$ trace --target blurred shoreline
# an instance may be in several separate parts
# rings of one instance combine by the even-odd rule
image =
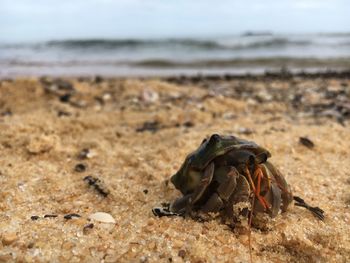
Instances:
[[[203,73],[194,72],[191,74],[184,74],[178,73],[174,74],[157,74],[157,72],[150,74],[110,75],[93,74],[93,73],[77,75],[61,74],[22,75],[0,75],[0,80],[24,79],[37,78],[57,78],[74,79],[98,81],[104,79],[152,79],[157,78],[172,82],[179,84],[188,83],[197,83],[205,81],[218,81],[241,80],[257,80],[280,79],[291,80],[296,78],[305,79],[350,79],[350,70],[311,70],[306,71],[302,70],[296,71],[290,70],[286,68],[280,68],[282,69],[269,71],[270,70],[251,72],[237,72],[233,73],[211,72]]]

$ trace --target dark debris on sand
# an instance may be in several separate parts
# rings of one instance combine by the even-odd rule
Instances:
[[[299,139],[299,143],[306,147],[310,149],[314,148],[315,145],[313,141],[306,137],[300,137]]]
[[[290,109],[289,113],[295,112],[318,118],[324,117],[333,119],[342,125],[345,125],[345,121],[350,119],[350,87],[349,83],[350,77],[350,71],[330,71],[314,73],[292,73],[285,70],[279,72],[267,72],[262,75],[245,75],[189,76],[169,77],[164,80],[181,85],[195,85],[209,90],[209,94],[229,97],[241,100],[251,100],[258,104],[273,102],[285,103]],[[342,80],[341,85],[333,85],[331,81],[335,79]],[[284,88],[274,83],[286,83],[289,88]],[[309,87],[304,85],[306,80],[312,80]],[[264,85],[255,85],[260,82]]]

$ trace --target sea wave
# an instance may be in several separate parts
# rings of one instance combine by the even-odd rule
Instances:
[[[168,48],[172,46],[177,46],[199,48],[209,49],[220,48],[220,44],[219,44],[214,41],[207,40],[185,39],[175,39],[153,40],[131,39],[109,39],[111,40],[103,39],[78,39],[76,40],[50,41],[45,44],[49,47],[58,47],[72,49],[90,48],[93,49],[108,49],[131,48],[140,48],[159,47],[163,47]]]
[[[254,58],[250,59],[246,58],[242,59],[219,59],[201,60],[185,62],[176,61],[172,60],[150,59],[134,62],[128,64],[136,67],[164,68],[219,68],[242,67],[278,67],[282,66],[301,67],[338,67],[350,68],[350,57],[338,58],[319,59],[315,58],[303,58],[281,57],[271,57],[267,58]]]
[[[14,50],[19,49],[46,50],[57,49],[70,51],[89,50],[103,51],[134,50],[152,50],[157,49],[170,50],[174,49],[183,50],[215,51],[226,50],[246,51],[253,50],[262,50],[292,48],[298,48],[318,46],[330,47],[347,46],[350,41],[346,34],[339,39],[333,36],[329,42],[329,37],[325,39],[319,36],[295,36],[273,35],[253,35],[248,37],[244,36],[227,37],[219,38],[176,38],[154,39],[78,39],[56,40],[34,43],[0,43],[0,49],[10,49]]]
[[[308,40],[293,40],[281,37],[274,37],[274,38],[252,41],[245,43],[230,43],[230,41],[189,39],[174,39],[152,40],[122,39],[113,39],[109,40],[103,39],[69,40],[50,41],[45,43],[47,47],[57,47],[67,49],[109,49],[132,48],[139,48],[137,49],[146,48],[175,48],[173,47],[210,50],[229,49],[235,50],[265,48],[278,48],[288,46],[303,46],[312,45],[313,42]]]

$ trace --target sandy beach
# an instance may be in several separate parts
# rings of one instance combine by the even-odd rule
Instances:
[[[304,209],[292,205],[287,212],[269,220],[265,229],[252,228],[251,241],[254,262],[350,262],[350,128],[350,74],[323,74],[291,76],[286,74],[236,77],[149,78],[145,79],[63,78],[21,78],[0,81],[0,262],[249,262],[248,236],[244,231],[232,230],[216,218],[203,222],[177,217],[155,217],[150,210],[164,202],[170,202],[181,195],[168,180],[178,170],[187,154],[197,148],[203,139],[214,133],[234,135],[254,141],[270,150],[272,154],[271,160],[281,171],[291,186],[293,193],[302,197],[312,205],[321,207],[325,212],[325,220],[321,222]],[[114,218],[115,223],[103,223],[88,217],[96,212],[106,212]],[[300,137],[308,137],[316,145],[311,149],[300,143]]]

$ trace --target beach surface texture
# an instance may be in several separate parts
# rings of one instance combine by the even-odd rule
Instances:
[[[345,76],[287,76],[278,77],[210,78],[128,79],[80,79],[20,78],[13,80],[1,80],[0,86],[0,262],[250,262],[246,222],[233,230],[224,224],[215,216],[204,222],[182,217],[154,217],[152,208],[164,202],[171,202],[182,195],[168,180],[179,169],[187,154],[196,149],[203,139],[214,133],[233,135],[256,142],[270,151],[273,164],[280,169],[295,194],[314,206],[320,206],[325,212],[325,221],[320,221],[305,209],[292,205],[287,212],[268,220],[263,229],[251,228],[251,241],[253,262],[350,262],[350,79]]]

